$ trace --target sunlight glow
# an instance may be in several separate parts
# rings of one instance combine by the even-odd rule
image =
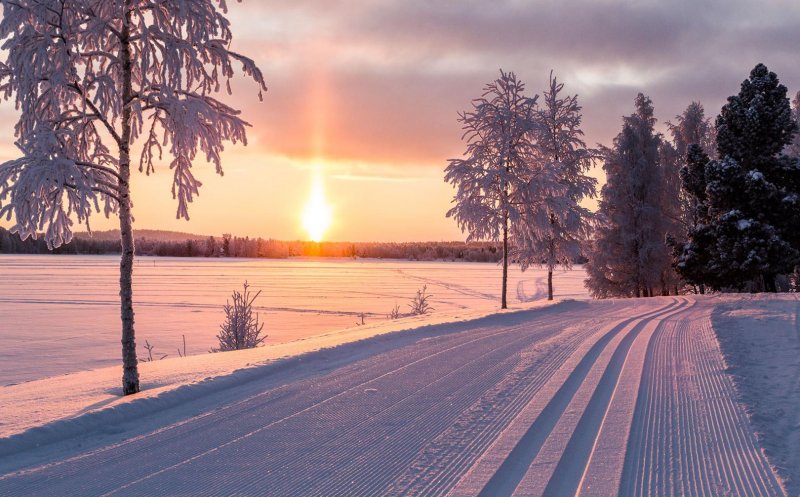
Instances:
[[[314,178],[310,198],[303,212],[303,225],[311,240],[317,242],[321,241],[332,220],[332,209],[326,202],[321,174],[316,174]]]

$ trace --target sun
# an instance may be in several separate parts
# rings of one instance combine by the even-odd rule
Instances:
[[[312,184],[311,195],[307,204],[303,212],[303,225],[311,240],[315,242],[320,242],[331,223],[332,219],[332,210],[326,201],[324,192],[322,179],[320,175],[316,175]]]

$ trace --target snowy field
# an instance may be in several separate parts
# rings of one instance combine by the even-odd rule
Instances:
[[[144,367],[145,392],[124,399],[115,396],[119,371],[113,367],[0,389],[0,419],[17,425],[0,436],[0,496],[305,495],[399,496],[404,495],[503,496],[797,496],[797,392],[800,370],[796,299],[791,297],[710,296],[523,304],[516,310],[471,318],[459,312],[427,322],[380,323],[256,350],[161,361]],[[48,419],[39,429],[23,426],[38,415]],[[282,347],[281,360],[269,357]]]
[[[176,356],[185,334],[188,354],[204,354],[216,344],[216,335],[223,316],[221,307],[234,289],[247,280],[254,291],[263,291],[257,303],[270,344],[283,343],[355,326],[364,312],[366,324],[383,323],[396,303],[407,313],[407,304],[418,289],[427,284],[435,314],[498,309],[501,271],[497,264],[350,260],[296,260],[169,258],[138,258],[134,271],[134,293],[138,352],[146,358],[145,340],[154,345],[156,355]],[[55,375],[119,364],[119,351],[118,256],[0,255],[0,387]],[[517,268],[510,270],[509,303],[538,301],[546,296],[546,273],[533,268],[522,274]],[[556,297],[565,298],[588,298],[582,282],[586,274],[580,269],[555,274]]]

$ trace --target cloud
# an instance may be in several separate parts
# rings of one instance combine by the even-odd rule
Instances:
[[[250,134],[270,152],[308,159],[321,154],[335,159],[396,164],[399,169],[410,163],[440,168],[464,150],[456,112],[466,109],[485,83],[497,76],[499,68],[516,71],[534,93],[544,87],[551,68],[571,91],[580,94],[588,143],[609,142],[619,129],[621,116],[631,112],[634,97],[639,90],[652,97],[662,122],[679,113],[691,100],[701,100],[712,116],[758,62],[766,62],[790,89],[800,87],[800,67],[796,63],[796,47],[800,45],[800,3],[787,1],[707,0],[640,1],[600,0],[483,1],[435,2],[420,0],[298,0],[288,2],[250,0],[231,6],[237,47],[256,58],[264,70],[270,87],[264,104],[254,108],[248,95],[236,98],[255,127]]]

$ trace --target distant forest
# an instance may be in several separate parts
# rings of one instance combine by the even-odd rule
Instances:
[[[181,257],[238,257],[279,259],[293,257],[370,258],[432,261],[499,262],[503,253],[496,244],[485,242],[421,242],[399,243],[363,242],[356,243],[337,242],[280,241],[271,239],[240,237],[224,234],[220,237],[151,230],[136,230],[136,251],[138,255]],[[115,230],[96,232],[91,236],[85,233],[77,233],[71,242],[51,251],[47,246],[43,238],[23,240],[0,226],[0,254],[120,254],[119,232]]]

